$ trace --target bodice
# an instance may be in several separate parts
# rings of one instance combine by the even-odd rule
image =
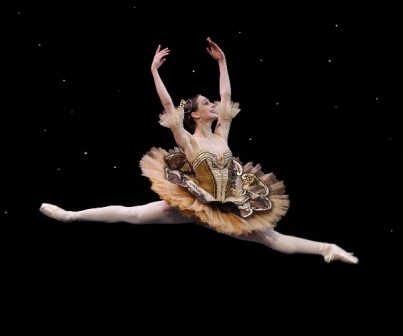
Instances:
[[[206,150],[200,150],[198,154],[195,157],[192,163],[192,167],[195,174],[195,177],[200,187],[210,193],[217,201],[224,202],[225,199],[231,195],[231,190],[232,162],[233,156],[231,150],[228,149],[220,155],[217,155]]]

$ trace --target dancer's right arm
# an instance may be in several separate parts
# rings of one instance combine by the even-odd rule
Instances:
[[[151,66],[151,71],[154,81],[157,93],[164,109],[165,113],[170,114],[176,114],[177,112],[172,100],[162,80],[158,71],[159,67],[166,61],[166,56],[169,55],[170,50],[167,48],[161,49],[160,44],[157,49],[153,60]],[[179,127],[172,128],[175,140],[178,146],[185,150],[190,147],[190,134],[182,125]]]

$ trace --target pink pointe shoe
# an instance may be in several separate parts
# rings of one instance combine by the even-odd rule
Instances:
[[[324,260],[328,263],[337,260],[347,263],[354,264],[358,264],[359,261],[357,257],[353,256],[353,253],[349,253],[342,249],[338,246],[334,244],[322,244],[322,245],[320,249],[320,253],[324,256]]]
[[[63,209],[54,205],[46,203],[43,203],[40,208],[40,212],[41,212],[48,217],[55,219],[59,221],[66,222],[66,223],[74,221],[72,217],[72,212],[68,211],[66,211]]]

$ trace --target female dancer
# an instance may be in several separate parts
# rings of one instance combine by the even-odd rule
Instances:
[[[203,95],[198,94],[175,107],[171,98],[159,74],[159,69],[169,55],[170,49],[158,46],[151,65],[151,70],[157,93],[164,109],[160,116],[159,123],[172,131],[177,147],[168,151],[154,147],[144,155],[140,162],[142,172],[151,182],[151,189],[157,193],[161,200],[147,204],[129,207],[119,206],[109,206],[78,211],[67,211],[55,205],[43,203],[39,210],[47,216],[63,222],[82,221],[92,221],[112,223],[123,222],[134,224],[177,224],[194,222],[232,237],[262,244],[280,252],[289,254],[300,253],[322,255],[327,263],[337,260],[356,265],[359,259],[334,244],[319,242],[282,234],[274,230],[277,223],[287,212],[289,205],[289,199],[283,181],[278,181],[273,173],[263,174],[260,166],[249,163],[243,165],[238,158],[234,158],[228,144],[228,139],[231,121],[239,112],[238,103],[231,101],[231,88],[225,55],[221,48],[208,37],[206,51],[219,65],[219,87],[220,101],[212,102]]]

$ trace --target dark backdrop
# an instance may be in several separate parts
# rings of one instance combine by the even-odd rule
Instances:
[[[382,330],[388,336],[402,327],[394,313],[401,309],[399,244],[402,237],[399,213],[401,130],[398,115],[401,110],[401,7],[384,5],[348,6],[227,5],[139,5],[129,2],[122,4],[92,5],[1,5],[0,137],[2,162],[0,212],[2,234],[3,305],[12,331],[6,335],[29,335],[35,332],[52,335],[194,334],[255,335],[288,332],[323,334]],[[285,184],[292,203],[289,212],[278,224],[278,232],[337,244],[360,257],[360,264],[326,263],[318,256],[281,254],[264,246],[230,238],[194,225],[137,225],[84,222],[65,224],[47,218],[38,211],[43,201],[71,210],[118,204],[130,206],[157,200],[148,180],[140,175],[139,160],[151,146],[174,147],[172,133],[158,124],[158,115],[162,110],[149,70],[158,43],[172,50],[160,73],[175,103],[198,92],[218,100],[218,67],[205,50],[208,35],[226,52],[234,101],[240,102],[241,113],[233,120],[229,146],[243,162],[261,163],[264,172],[274,172]]]

